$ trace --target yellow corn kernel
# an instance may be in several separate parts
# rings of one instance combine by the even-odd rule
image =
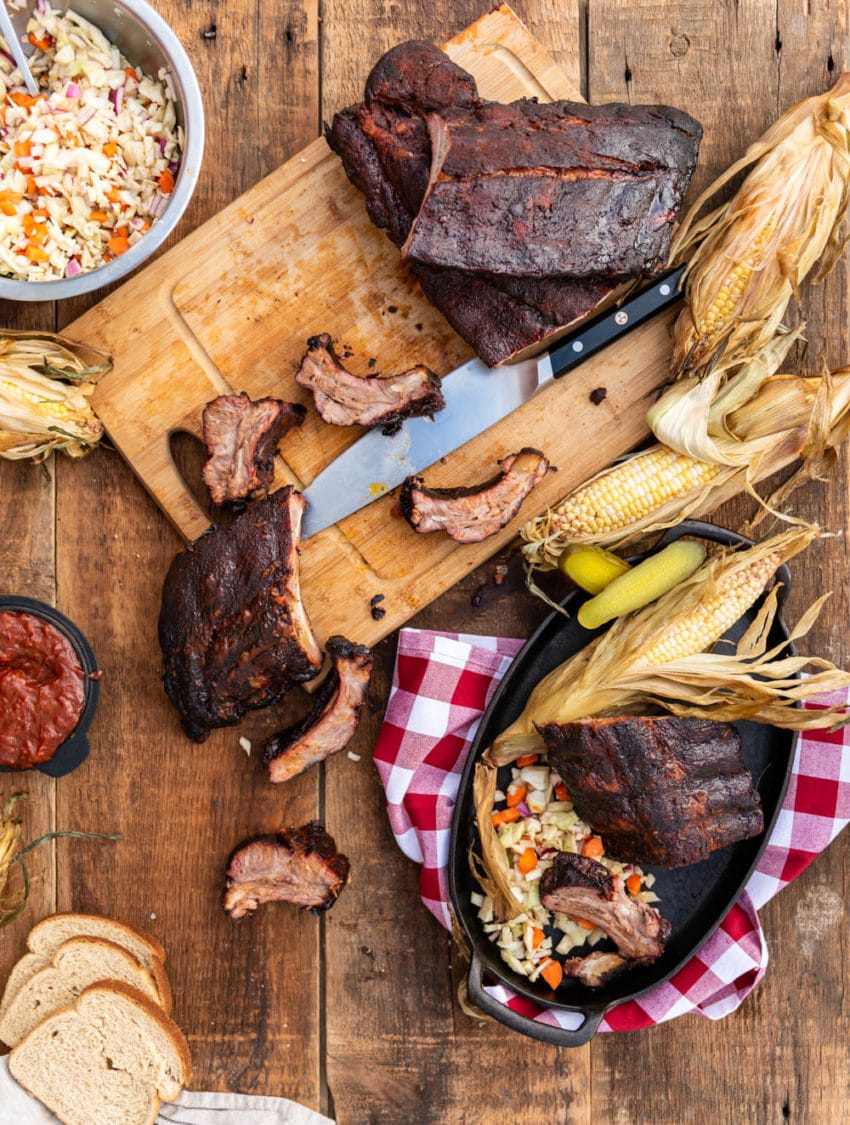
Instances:
[[[769,221],[762,229],[747,257],[736,265],[724,281],[696,329],[696,333],[703,347],[709,346],[719,337],[734,315],[741,301],[758,262],[765,242],[772,231],[773,221]]]
[[[743,571],[737,571],[719,580],[707,598],[699,604],[686,616],[673,622],[639,660],[638,665],[659,665],[686,658],[711,648],[724,634],[750,607],[764,591],[768,582],[782,560],[778,554],[772,553],[754,562]]]
[[[0,379],[0,391],[20,401],[32,404],[41,412],[57,417],[66,417],[80,413],[63,401],[55,401],[38,394],[24,390],[12,381]]]
[[[551,527],[567,539],[576,536],[596,535],[623,529],[656,511],[669,501],[709,484],[721,472],[722,466],[699,461],[663,446],[657,446],[631,458],[582,486],[564,500],[552,514]]]

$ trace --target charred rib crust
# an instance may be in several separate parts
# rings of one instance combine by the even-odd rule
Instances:
[[[632,962],[618,954],[602,951],[595,951],[585,956],[566,959],[563,963],[563,970],[566,976],[576,979],[586,987],[594,989],[602,987],[617,976],[632,966]]]
[[[602,838],[609,853],[624,861],[674,867],[697,863],[718,848],[763,832],[763,814],[753,780],[743,761],[740,736],[733,725],[710,720],[657,716],[588,720],[564,724],[543,724],[538,728],[546,744],[549,762],[565,783],[577,812]]]
[[[316,677],[323,659],[300,598],[298,545],[305,500],[287,486],[254,504],[229,527],[214,527],[175,555],[164,582],[158,632],[164,660],[164,688],[178,711],[187,736],[202,742],[213,728],[237,723],[246,713],[277,700],[294,685]]]

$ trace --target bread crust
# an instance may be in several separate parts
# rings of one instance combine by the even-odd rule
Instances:
[[[65,921],[72,922],[76,920],[97,924],[107,922],[126,931],[151,949],[151,953],[162,962],[166,962],[166,952],[160,942],[151,934],[124,921],[105,914],[101,915],[77,912],[61,912],[50,915],[43,919],[32,928],[27,939],[27,946],[33,952],[45,952],[38,947],[39,938],[55,924]]]

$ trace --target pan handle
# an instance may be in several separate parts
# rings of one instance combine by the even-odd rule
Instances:
[[[737,546],[752,546],[754,541],[738,533],[704,521],[694,520],[687,520],[666,530],[656,544],[656,550],[680,539],[687,535],[705,539],[728,547]],[[777,600],[780,610],[786,600],[791,588],[791,576],[787,564],[782,564],[776,571],[777,580],[781,585]]]
[[[476,1007],[508,1027],[525,1035],[552,1045],[564,1047],[576,1047],[586,1044],[596,1033],[604,1015],[604,1009],[578,1013],[584,1015],[584,1022],[575,1030],[556,1027],[533,1020],[497,1001],[485,991],[482,980],[483,966],[475,950],[473,949],[467,983],[469,998]]]

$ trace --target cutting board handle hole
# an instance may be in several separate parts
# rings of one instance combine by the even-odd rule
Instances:
[[[186,430],[174,430],[169,435],[168,441],[170,454],[177,470],[192,497],[209,519],[221,523],[220,512],[212,503],[209,491],[201,478],[201,471],[207,458],[205,447],[199,438]]]

